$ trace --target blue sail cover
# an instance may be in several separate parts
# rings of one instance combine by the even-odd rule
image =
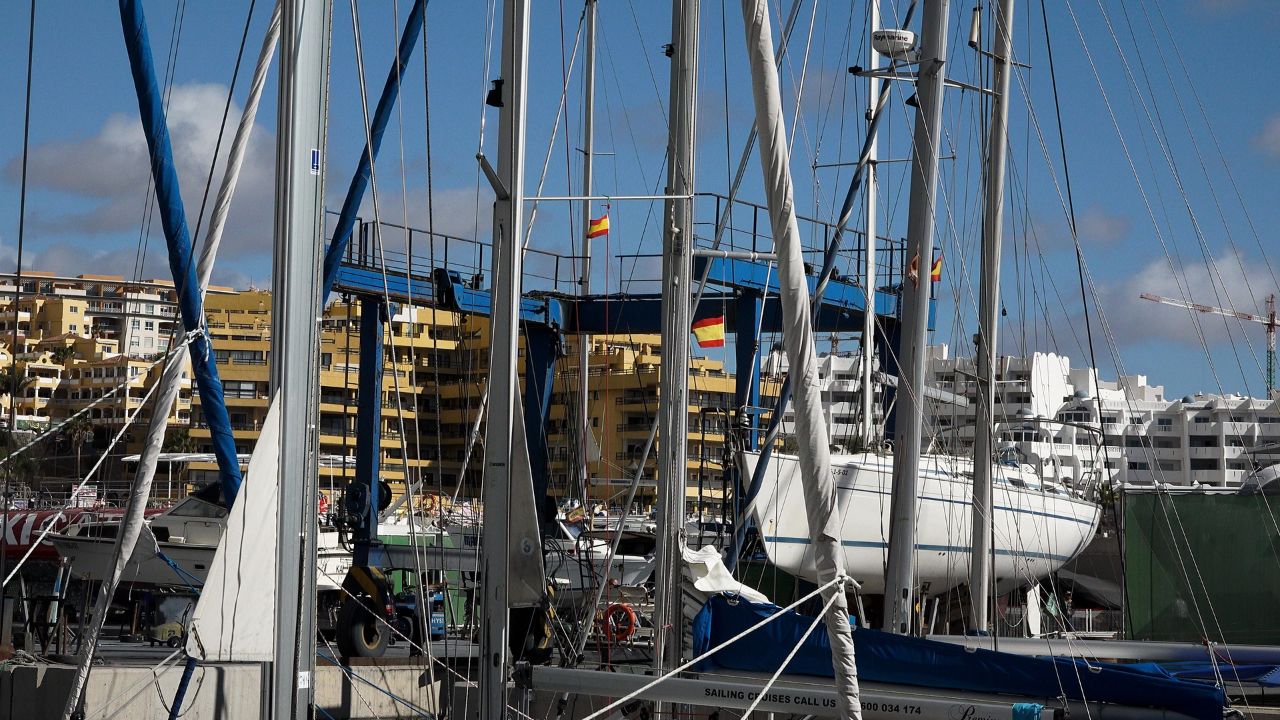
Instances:
[[[232,430],[223,395],[223,389],[205,326],[201,294],[192,253],[192,246],[170,140],[163,98],[156,76],[141,0],[118,0],[129,60],[138,100],[143,129],[148,144],[157,204],[160,212],[183,327],[190,334],[189,355],[205,419],[209,427],[213,449],[218,464],[221,487],[228,506],[233,503],[242,479]]]
[[[1222,690],[1210,684],[1177,678],[1155,665],[1133,666],[1020,656],[860,628],[854,631],[859,680],[865,681],[1005,695],[1034,700],[1064,697],[1072,700],[1164,709],[1205,720],[1220,720],[1227,700]],[[814,619],[790,612],[715,654],[701,664],[699,670],[725,669],[772,674],[812,624]],[[775,605],[717,596],[710,599],[694,619],[694,653],[700,655],[781,610]],[[785,671],[791,674],[833,678],[830,648],[825,628],[820,622]]]

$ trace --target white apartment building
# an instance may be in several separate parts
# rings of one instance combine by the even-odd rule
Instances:
[[[1093,368],[1072,368],[1068,357],[1051,353],[1035,353],[1028,357],[999,357],[995,371],[995,412],[1000,450],[1014,449],[1044,474],[1073,484],[1107,479],[1124,484],[1235,487],[1254,469],[1280,463],[1280,398],[1270,400],[1201,394],[1176,400],[1166,399],[1164,387],[1149,385],[1146,375],[1125,375],[1114,381],[1102,381]],[[928,348],[925,433],[933,451],[964,455],[972,453],[978,399],[974,359],[952,357],[946,344]],[[857,354],[819,356],[824,408],[834,446],[858,437],[860,359]],[[767,406],[786,370],[786,358],[775,351],[762,362],[762,395]],[[793,432],[793,413],[784,414],[783,434]],[[883,403],[877,398],[877,427],[882,424]]]
[[[831,443],[834,447],[850,450],[856,446],[861,434],[860,424],[861,412],[861,352],[820,355],[818,359],[824,415],[828,426]],[[781,350],[773,349],[762,361],[760,378],[762,403],[767,407],[772,407],[788,368],[787,358]],[[784,435],[794,434],[794,408],[789,405],[783,416],[780,432]],[[877,384],[877,398],[873,405],[875,427],[883,425],[883,403],[879,402],[881,391]],[[873,363],[873,372],[878,370],[878,363]]]
[[[1150,385],[1145,375],[1124,375],[1116,381],[1101,381],[1093,368],[1071,368],[1069,358],[1049,353],[1036,353],[1029,357],[1001,357],[996,367],[995,413],[1001,447],[1015,447],[1030,464],[1039,464],[1043,473],[1073,482],[1109,477],[1116,483],[1227,487],[1237,485],[1254,469],[1280,462],[1280,401],[1200,394],[1174,401],[1166,398],[1163,386]],[[929,385],[969,398],[968,407],[931,402],[931,419],[940,445],[949,452],[972,452],[977,396],[974,361],[970,358],[949,358],[946,345],[930,347]]]

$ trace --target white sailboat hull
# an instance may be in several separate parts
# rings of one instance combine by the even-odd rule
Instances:
[[[1002,589],[1029,584],[1061,567],[1083,550],[1095,532],[1101,515],[1097,505],[1058,489],[1057,493],[1036,487],[1019,487],[1007,480],[1023,477],[1019,470],[996,465],[994,496],[994,574]],[[921,460],[916,547],[916,573],[925,592],[932,595],[963,584],[967,577],[970,558],[972,506],[970,473],[973,466],[958,458],[927,456]],[[862,584],[862,593],[883,594],[889,532],[893,458],[874,454],[836,455],[830,459],[841,515],[841,540],[848,574]],[[789,573],[811,581],[817,580],[796,456],[775,453],[765,474],[753,515],[770,562]],[[759,455],[747,453],[747,467],[753,472]]]

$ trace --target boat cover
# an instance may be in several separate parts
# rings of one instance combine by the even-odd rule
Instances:
[[[1216,682],[1220,679],[1229,682],[1235,682],[1243,684],[1255,684],[1261,687],[1280,687],[1280,666],[1272,664],[1232,664],[1224,661],[1213,663],[1206,661],[1185,661],[1181,662],[1167,662],[1149,665],[1157,667],[1177,678],[1183,679]]]
[[[1159,666],[1110,664],[1063,658],[1050,659],[1015,655],[860,628],[854,631],[858,678],[863,681],[1007,695],[1036,700],[1065,697],[1071,700],[1165,709],[1203,720],[1221,720],[1226,698],[1221,688],[1202,682],[1179,679]],[[706,659],[698,668],[704,671],[719,669],[772,673],[813,623],[813,619],[791,611]],[[702,654],[781,610],[778,606],[718,595],[709,599],[693,621],[694,654]],[[825,628],[820,622],[787,667],[787,673],[833,678],[829,641]]]

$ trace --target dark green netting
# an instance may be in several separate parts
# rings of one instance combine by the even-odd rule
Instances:
[[[1133,639],[1199,642],[1204,636],[1214,641],[1253,644],[1280,644],[1280,496],[1193,493],[1177,494],[1146,492],[1126,495],[1125,524],[1126,594],[1130,616],[1130,635]]]

